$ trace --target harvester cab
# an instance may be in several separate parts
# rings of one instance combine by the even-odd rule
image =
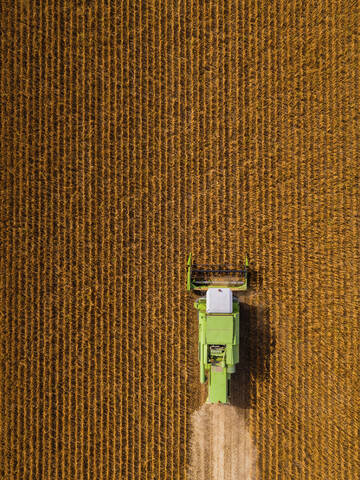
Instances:
[[[247,291],[247,272],[248,262],[246,257],[244,268],[240,269],[221,266],[198,266],[192,263],[192,254],[188,256],[187,271],[187,291],[206,291],[206,296],[198,298],[193,305],[198,311],[199,332],[198,355],[200,366],[200,383],[208,382],[208,392],[207,403],[229,403],[230,393],[230,375],[235,372],[235,366],[239,359],[239,339],[240,333],[239,300],[233,295],[233,291]]]

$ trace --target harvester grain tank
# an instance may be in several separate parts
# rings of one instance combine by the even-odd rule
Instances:
[[[247,257],[243,269],[237,269],[220,266],[217,268],[213,266],[198,266],[192,263],[192,254],[188,256],[187,271],[187,291],[206,291],[206,296],[198,298],[194,304],[198,312],[199,332],[198,355],[200,366],[200,383],[208,382],[208,392],[207,403],[229,403],[231,374],[235,373],[235,366],[239,359],[240,312],[238,299],[233,295],[233,291],[245,291],[247,287],[247,270],[248,264]]]

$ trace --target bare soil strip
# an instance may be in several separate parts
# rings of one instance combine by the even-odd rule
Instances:
[[[190,464],[188,473],[190,478],[196,480],[252,480],[256,478],[256,451],[250,436],[247,422],[248,410],[228,405],[214,405],[206,404],[193,413],[191,421],[192,429]]]

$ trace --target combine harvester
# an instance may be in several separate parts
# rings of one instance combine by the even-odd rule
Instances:
[[[187,264],[187,291],[206,291],[206,297],[200,297],[195,301],[194,306],[198,310],[199,330],[199,344],[198,348],[200,367],[200,383],[208,382],[208,392],[207,403],[217,403],[228,404],[230,396],[230,375],[235,372],[235,366],[239,359],[239,331],[240,327],[239,310],[239,300],[233,296],[232,291],[247,291],[247,271],[248,263],[247,256],[243,269],[231,269],[223,267],[216,268],[209,266],[198,266],[192,263],[192,257],[190,253]]]

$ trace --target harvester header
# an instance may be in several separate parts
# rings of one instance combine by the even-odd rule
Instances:
[[[244,267],[240,268],[232,268],[220,265],[216,266],[204,265],[200,266],[192,263],[192,255],[190,252],[187,263],[187,290],[206,290],[211,287],[228,288],[235,291],[246,291],[247,289],[248,260],[246,255]]]

